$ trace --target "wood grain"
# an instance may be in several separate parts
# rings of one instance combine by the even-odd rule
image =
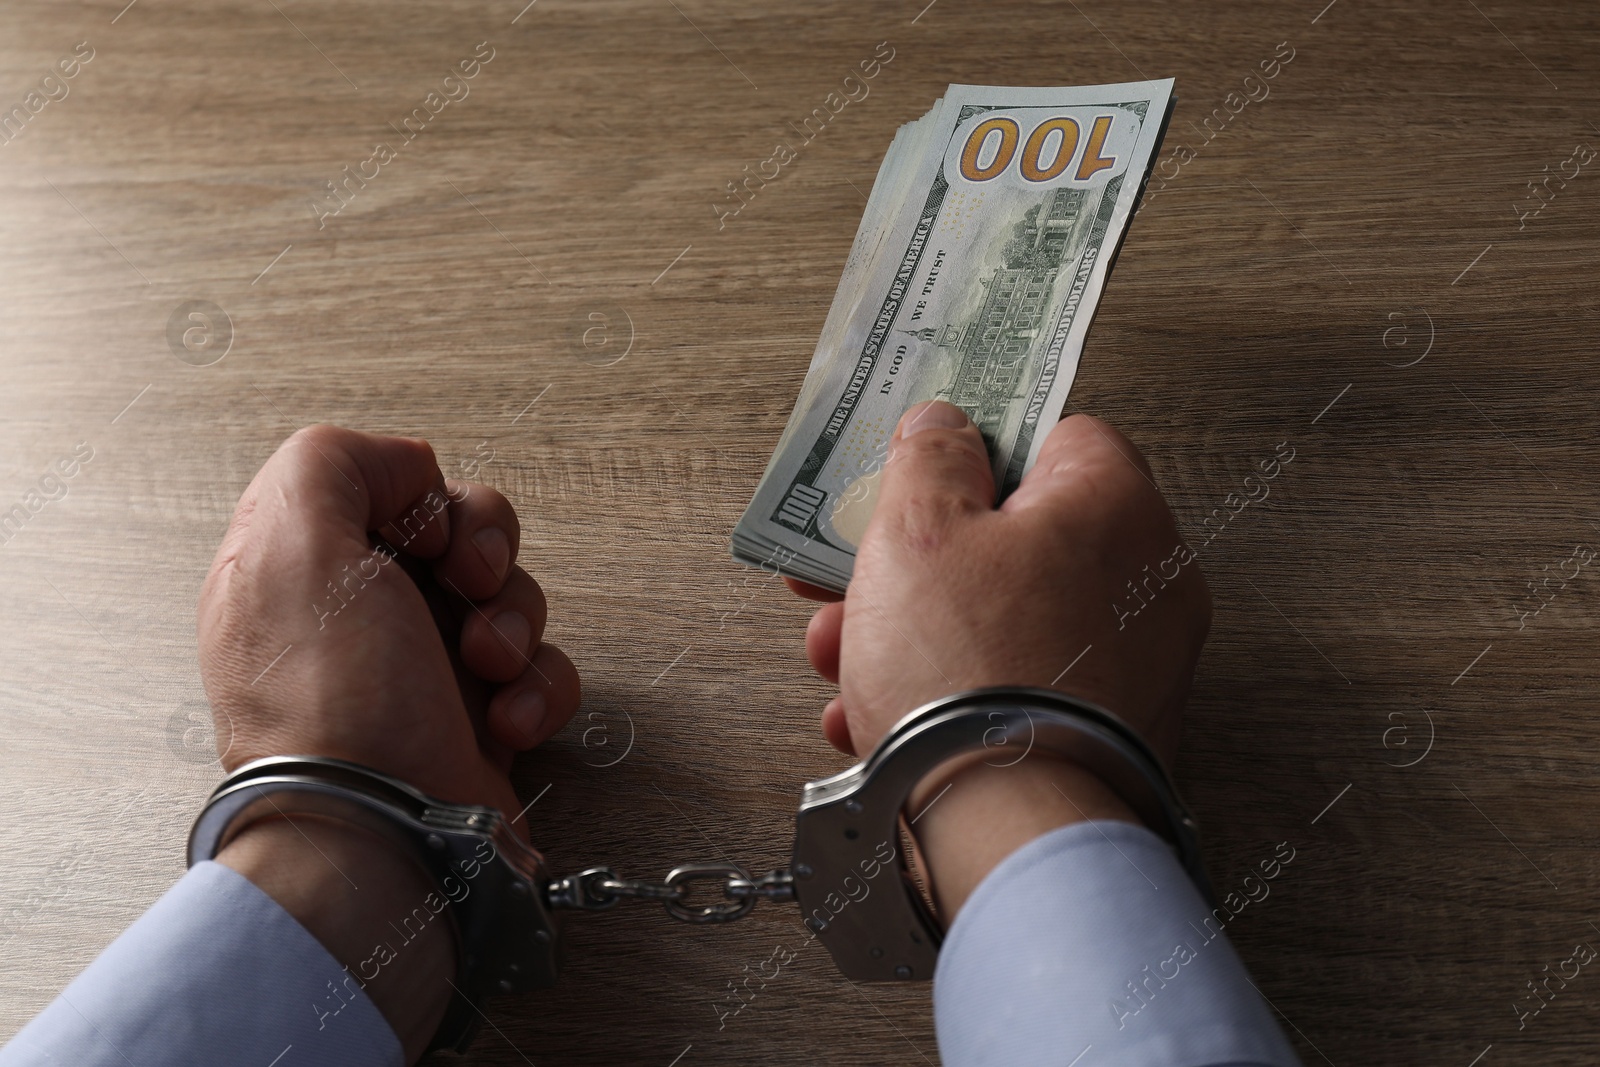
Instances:
[[[428,437],[450,465],[492,448],[484,476],[522,508],[528,559],[551,595],[551,638],[572,652],[610,749],[576,726],[517,771],[538,838],[558,864],[658,874],[687,857],[781,863],[799,783],[840,767],[814,728],[827,694],[801,653],[807,607],[729,562],[726,542],[795,396],[879,159],[897,125],[923,112],[950,82],[1072,85],[1174,75],[1181,98],[1168,140],[1195,152],[1134,222],[1094,328],[1071,403],[1113,420],[1143,445],[1189,536],[1280,441],[1297,451],[1269,500],[1241,511],[1200,555],[1218,604],[1177,771],[1205,824],[1213,880],[1227,891],[1284,840],[1297,857],[1231,932],[1307,1063],[1461,1063],[1589,1064],[1600,1033],[1600,980],[1585,973],[1520,1030],[1513,1006],[1581,940],[1598,942],[1596,576],[1586,569],[1519,629],[1518,604],[1581,543],[1600,543],[1594,390],[1600,174],[1586,167],[1524,224],[1528,187],[1600,137],[1594,8],[1555,2],[1028,3],[955,0],[757,6],[712,0],[364,3],[19,0],[0,12],[0,99],[9,109],[82,40],[95,57],[1,149],[0,512],[25,496],[58,457],[87,441],[95,457],[0,550],[0,955],[0,1036],[17,1029],[181,872],[181,835],[218,772],[204,759],[192,605],[237,493],[284,435],[315,420]],[[851,987],[814,948],[720,1030],[716,1008],[743,967],[800,938],[794,914],[770,907],[733,929],[680,929],[648,909],[578,922],[565,983],[548,995],[497,1002],[471,1064],[934,1063],[928,989]],[[883,40],[896,57],[778,179],[720,231],[711,204]],[[448,105],[322,229],[310,205],[485,40],[495,49],[464,100]],[[186,300],[215,302],[234,328],[227,357],[203,368],[174,357],[167,319]],[[587,363],[572,324],[619,308],[632,322],[632,348],[613,366]],[[1209,140],[1200,126],[1283,41],[1295,57]]]

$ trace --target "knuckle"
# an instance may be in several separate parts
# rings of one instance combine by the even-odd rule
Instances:
[[[349,447],[356,431],[329,424],[315,424],[298,429],[283,442],[274,458],[275,462],[268,462],[273,477],[280,481],[298,482],[306,478],[315,478],[320,464],[330,463],[347,478],[357,483],[363,481],[361,470]]]
[[[919,555],[935,555],[950,541],[956,520],[968,510],[965,501],[957,495],[934,488],[914,491],[903,498],[902,505],[891,518],[895,544],[900,550]]]
[[[486,484],[473,482],[471,485],[474,492],[480,495],[481,501],[496,521],[509,521],[514,527],[518,521],[515,507],[505,495],[493,487]]]
[[[343,443],[350,431],[331,424],[314,424],[298,429],[285,440],[284,447],[301,446],[324,449],[338,447]]]
[[[1113,462],[1149,474],[1149,466],[1140,449],[1114,426],[1090,415],[1077,413],[1062,421],[1051,434],[1048,447],[1054,461],[1082,463]]]
[[[961,431],[922,431],[910,441],[902,441],[895,452],[889,457],[887,477],[914,486],[939,486],[951,483],[965,489],[972,479],[987,477],[989,463],[987,451],[973,446]]]
[[[921,431],[913,437],[900,439],[893,455],[907,461],[969,462],[977,455],[967,434],[964,430],[930,429]]]
[[[1074,464],[1070,473],[1090,513],[1101,517],[1109,528],[1122,528],[1128,526],[1139,530],[1150,525],[1150,519],[1159,512],[1152,510],[1153,490],[1124,458],[1112,455],[1098,462]]]

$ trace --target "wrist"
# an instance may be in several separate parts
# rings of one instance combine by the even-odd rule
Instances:
[[[929,777],[918,790],[913,829],[940,917],[947,928],[980,882],[1008,856],[1027,843],[1055,829],[1085,821],[1107,819],[1143,824],[1129,806],[1098,777],[1079,765],[1036,750],[1015,763],[1004,767],[976,761]]]
[[[451,994],[449,979],[456,967],[455,936],[449,917],[427,906],[440,897],[431,877],[393,844],[348,823],[305,815],[261,820],[247,827],[217,855],[216,860],[248,878],[302,924],[350,973],[346,986],[362,989],[391,1025],[404,1047],[407,1063],[418,1060],[441,1022]]]

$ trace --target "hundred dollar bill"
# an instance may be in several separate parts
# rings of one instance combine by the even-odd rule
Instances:
[[[751,503],[732,534],[734,558],[841,591],[850,579],[856,548],[876,501],[878,478],[895,425],[906,410],[924,400],[944,399],[966,410],[985,437],[1001,499],[1017,487],[1065,404],[1094,309],[1164,133],[1174,83],[1169,79],[1088,87],[1036,88],[953,85],[925,116],[901,128],[885,156],[793,413]]]

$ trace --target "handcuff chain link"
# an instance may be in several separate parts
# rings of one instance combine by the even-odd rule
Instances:
[[[663,881],[621,877],[611,867],[595,867],[550,882],[545,891],[546,904],[553,909],[596,911],[612,908],[622,899],[660,901],[672,919],[695,924],[731,922],[750,914],[758,900],[795,900],[794,877],[787,869],[776,869],[754,880],[741,866],[727,862],[686,863],[671,870]],[[722,899],[703,904],[686,904],[694,882],[720,882]]]

